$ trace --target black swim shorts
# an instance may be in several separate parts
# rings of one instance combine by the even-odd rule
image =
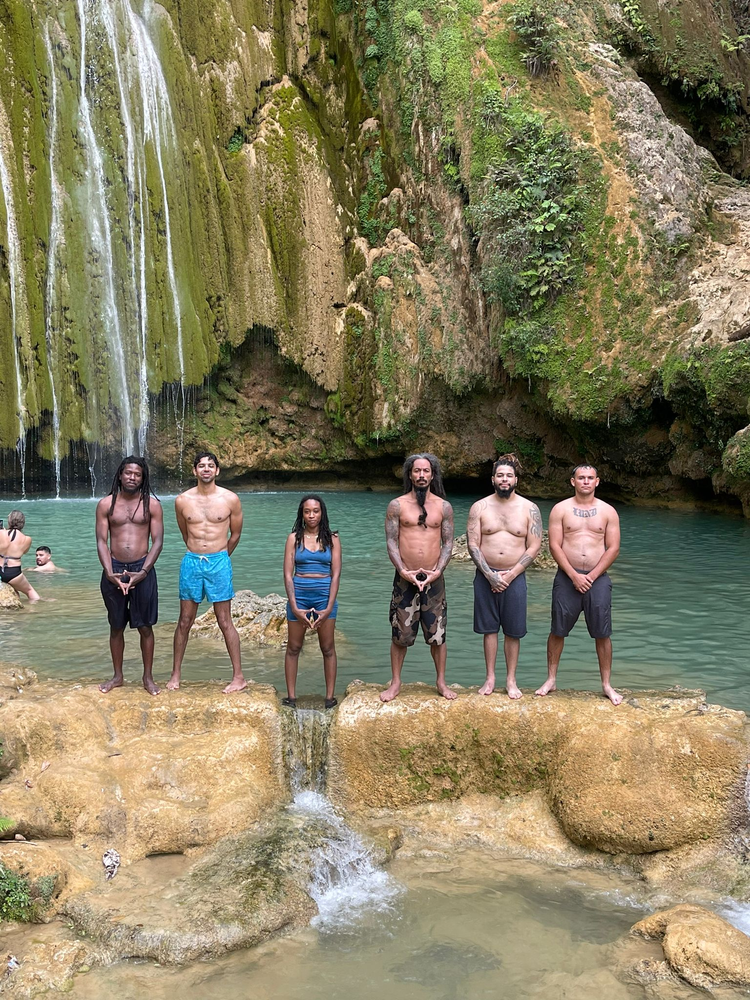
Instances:
[[[558,570],[553,584],[552,597],[552,619],[551,630],[552,634],[561,637],[567,637],[583,611],[589,635],[594,639],[610,637],[612,633],[611,614],[612,581],[606,572],[596,579],[590,590],[583,594],[577,591],[571,579],[562,570]],[[582,574],[587,571],[579,570]]]
[[[503,592],[493,592],[489,582],[481,572],[477,569],[474,580],[474,632],[481,634],[496,634],[502,629],[505,636],[521,639],[526,635],[527,585],[525,572],[515,578]]]
[[[442,645],[446,640],[447,606],[444,579],[442,575],[422,591],[414,584],[406,580],[396,573],[394,580],[393,593],[390,608],[390,618],[393,642],[398,645],[407,647],[414,644],[420,624],[426,642],[431,645]]]
[[[100,587],[108,615],[110,629],[117,631],[122,630],[129,624],[131,629],[155,625],[158,619],[158,589],[155,569],[152,568],[143,580],[135,586],[125,595],[119,587],[109,581],[103,572]],[[145,561],[145,557],[137,561],[129,563],[124,563],[112,558],[113,573],[127,572],[133,574],[141,570]]]

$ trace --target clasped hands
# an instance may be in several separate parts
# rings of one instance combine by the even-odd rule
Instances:
[[[108,576],[109,581],[119,587],[123,594],[127,596],[130,590],[136,585],[144,580],[147,574],[145,571],[141,570],[136,572],[131,573],[124,571],[118,573],[112,572]],[[123,576],[127,576],[128,580],[122,580]]]
[[[329,610],[317,611],[315,607],[307,609],[294,608],[294,613],[298,620],[302,622],[306,628],[314,631],[318,629],[321,624],[329,617]]]
[[[490,575],[487,579],[490,584],[492,592],[502,593],[506,590],[515,577],[505,579],[513,570],[504,570],[491,571]]]
[[[596,578],[591,576],[590,572],[585,574],[574,571],[573,575],[570,577],[576,590],[580,593],[585,593],[589,591],[593,585]]]
[[[416,585],[419,591],[422,592],[441,575],[437,570],[430,570],[423,568],[414,570],[405,570],[400,571],[400,575],[406,580]]]

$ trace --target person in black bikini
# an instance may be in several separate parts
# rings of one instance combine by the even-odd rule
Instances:
[[[289,707],[296,708],[296,684],[299,656],[307,630],[316,631],[323,659],[326,691],[324,708],[331,709],[338,703],[334,693],[337,668],[335,645],[335,622],[338,607],[337,598],[341,568],[341,549],[338,534],[331,531],[325,504],[319,496],[310,494],[301,500],[293,529],[287,539],[284,558],[284,578],[288,598],[287,609],[288,639],[285,656],[285,675],[288,693],[281,703]]]
[[[40,600],[40,596],[27,580],[21,567],[21,559],[30,550],[32,539],[21,531],[25,525],[25,516],[21,511],[13,510],[8,517],[8,529],[0,529],[0,581],[8,584],[15,590],[26,595],[30,603],[34,603]]]

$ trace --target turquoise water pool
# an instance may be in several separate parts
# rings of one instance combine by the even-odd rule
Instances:
[[[750,603],[750,525],[742,519],[704,513],[621,507],[622,553],[611,572],[614,584],[614,684],[630,688],[679,685],[703,687],[714,701],[750,711],[750,683],[747,614]],[[20,612],[0,612],[0,659],[27,665],[45,675],[94,680],[109,676],[108,626],[98,587],[100,571],[94,540],[95,499],[19,500],[0,499],[0,517],[16,506],[24,510],[34,544],[49,544],[56,563],[71,570],[66,576],[31,576],[40,593],[55,600]],[[352,679],[385,683],[389,677],[389,625],[387,616],[393,572],[385,550],[383,524],[389,493],[325,492],[333,528],[340,530],[343,558],[338,625],[339,691]],[[293,523],[301,492],[262,492],[241,494],[246,524],[234,560],[236,589],[283,593],[282,559],[285,538]],[[481,684],[484,674],[481,638],[472,632],[472,564],[452,563],[448,569],[448,681],[465,685]],[[544,680],[552,573],[529,572],[529,633],[522,644],[518,683],[530,689]],[[158,563],[161,623],[175,621],[178,612],[177,577],[184,546],[174,521],[174,498],[164,498],[166,533],[164,551]],[[581,620],[567,643],[558,679],[561,687],[597,689],[599,677],[592,643]],[[222,644],[207,640],[190,640],[183,670],[184,680],[229,677],[229,664]],[[283,651],[245,647],[243,653],[246,676],[283,688]],[[310,644],[301,658],[299,693],[322,691],[322,666],[316,644]],[[406,657],[404,681],[432,680],[434,672],[428,650],[420,640]],[[161,681],[168,677],[171,660],[170,629],[163,625],[157,635],[155,673]],[[126,636],[126,679],[137,681],[140,674],[137,635]],[[453,498],[457,533],[464,532],[468,510],[476,495]],[[545,523],[551,503],[540,502]]]

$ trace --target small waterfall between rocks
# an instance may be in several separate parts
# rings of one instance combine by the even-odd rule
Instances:
[[[403,888],[378,864],[373,851],[339,814],[325,794],[328,741],[332,712],[311,708],[299,708],[285,713],[286,759],[293,799],[287,810],[292,819],[304,825],[320,826],[323,835],[321,842],[313,851],[311,876],[307,891],[318,907],[318,915],[311,920],[313,926],[324,932],[344,932],[355,927],[369,915],[390,913]]]

